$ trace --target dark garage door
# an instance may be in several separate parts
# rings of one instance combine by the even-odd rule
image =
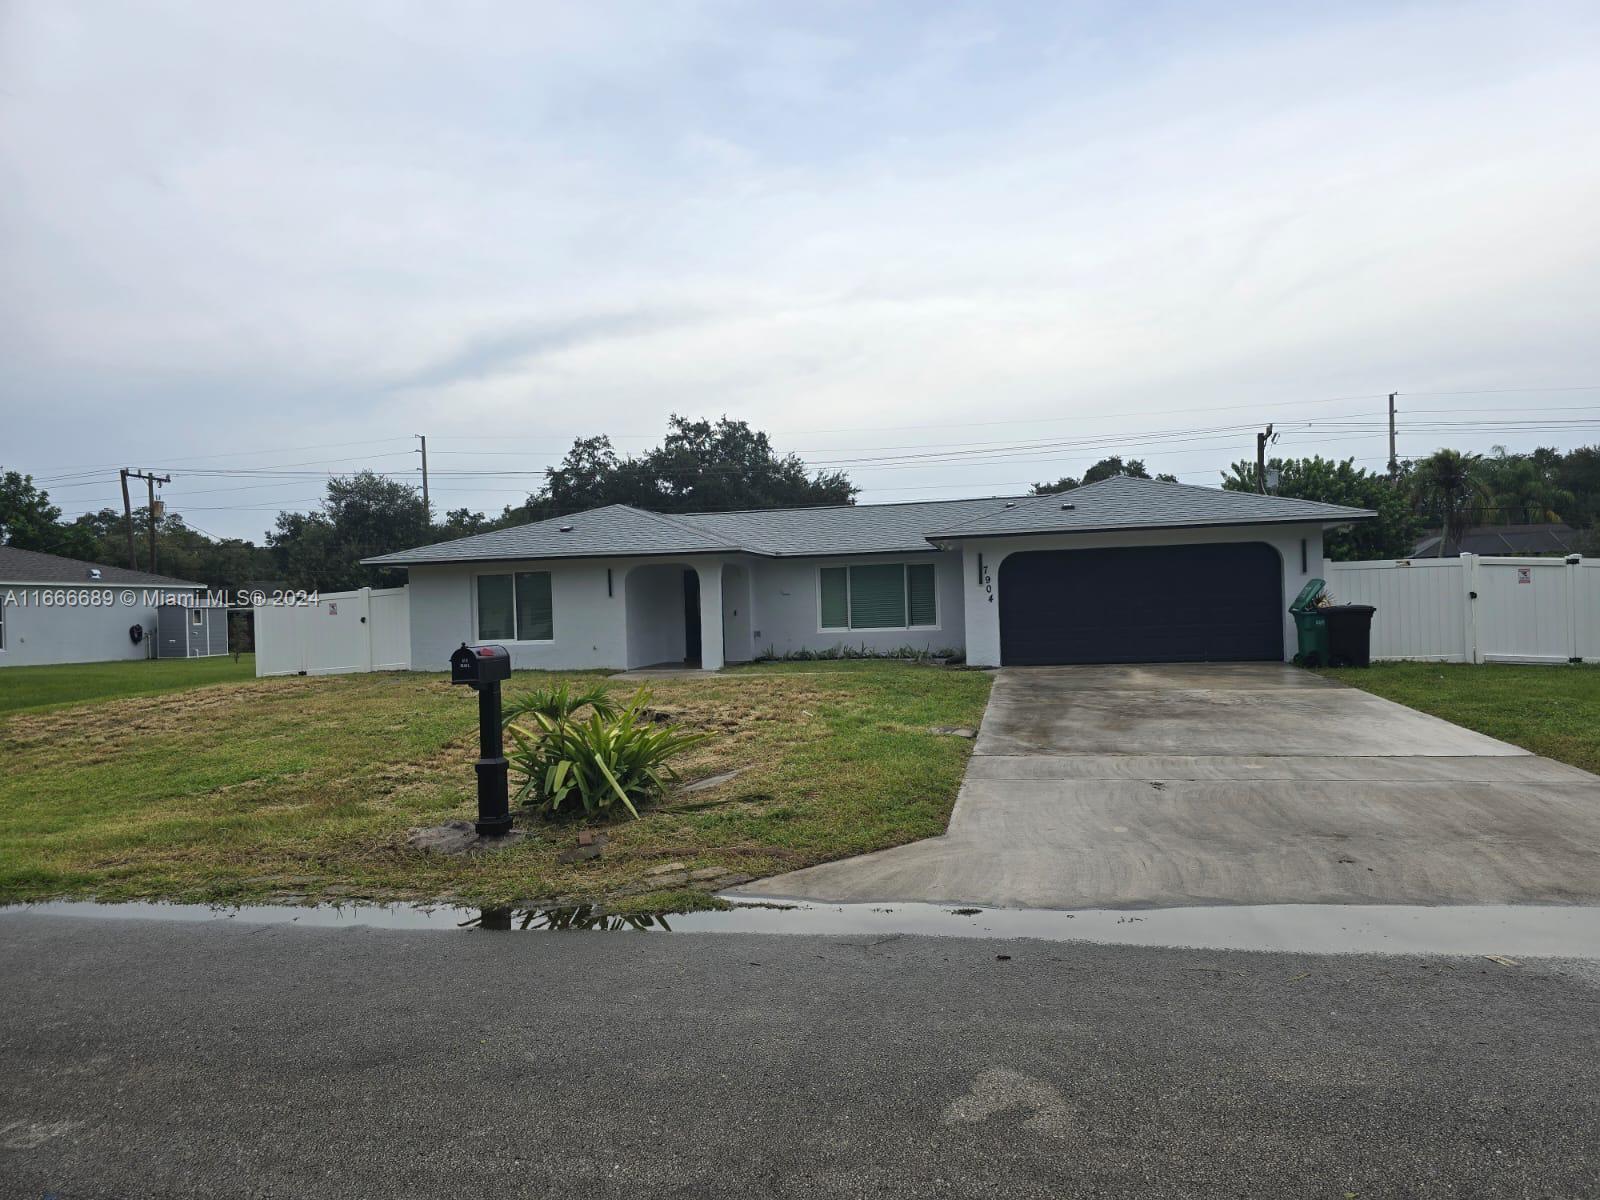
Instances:
[[[1219,544],[1014,553],[1002,560],[999,576],[1001,659],[1004,665],[1153,662],[1282,660],[1284,607],[1279,553],[1264,543]]]

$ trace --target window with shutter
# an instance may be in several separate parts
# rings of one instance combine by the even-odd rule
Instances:
[[[819,568],[819,628],[826,630],[938,628],[936,566],[931,563],[899,564],[901,563]]]
[[[932,563],[907,565],[906,570],[907,592],[907,604],[909,615],[909,625],[913,627],[930,627],[937,626],[935,568]]]
[[[820,573],[820,616],[819,627],[825,629],[847,629],[849,624],[847,569],[840,568],[821,568]]]
[[[903,564],[851,566],[849,582],[850,599],[849,604],[850,628],[857,629],[902,628],[906,625],[905,573]]]
[[[517,632],[517,640],[553,641],[553,618],[550,574],[546,572],[518,573],[515,578]]]
[[[513,600],[513,581],[511,575],[480,575],[477,580],[478,628],[478,640],[515,639],[515,616]]]

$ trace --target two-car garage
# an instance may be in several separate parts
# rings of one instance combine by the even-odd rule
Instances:
[[[1063,550],[1030,550],[1007,554],[998,570],[1000,660],[1003,665],[1218,661],[1281,661],[1284,656],[1283,563],[1277,548],[1264,542],[1215,542],[1154,546],[1126,546]]]

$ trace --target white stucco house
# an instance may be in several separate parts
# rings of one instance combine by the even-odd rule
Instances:
[[[204,585],[161,575],[0,545],[0,668],[11,666],[141,659],[156,656],[161,612],[169,609],[168,626],[175,626],[184,643],[182,656],[195,656],[188,643],[197,641],[187,626],[199,615],[198,634],[216,639],[217,614],[196,603],[205,591]],[[202,653],[227,653],[225,611],[221,616],[221,648]]]
[[[626,668],[688,661],[709,669],[762,656],[848,645],[886,653],[902,647],[963,651],[972,665],[1163,661],[1284,660],[1296,645],[1286,604],[1321,567],[1323,530],[1374,516],[1367,510],[1120,476],[1054,496],[665,515],[618,505],[363,560],[408,570],[412,668],[440,671],[461,641],[506,644],[518,669]]]

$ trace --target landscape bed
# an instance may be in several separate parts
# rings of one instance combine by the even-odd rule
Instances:
[[[745,768],[724,785],[669,796],[639,819],[603,822],[607,843],[599,859],[561,864],[557,854],[575,845],[583,821],[518,820],[531,836],[514,847],[464,859],[425,854],[404,844],[408,829],[473,817],[477,698],[439,676],[408,673],[254,680],[0,716],[0,749],[9,768],[0,784],[0,902],[60,897],[228,902],[277,898],[454,900],[486,904],[560,900],[602,901],[618,910],[705,906],[710,882],[732,876],[758,877],[936,835],[944,830],[972,745],[968,739],[931,733],[932,726],[977,726],[992,682],[986,673],[890,662],[804,664],[649,680],[656,711],[712,737],[676,762],[686,781]],[[508,697],[556,677],[520,671],[506,688]],[[562,675],[578,687],[604,676]],[[619,700],[640,685],[613,682]]]
[[[1475,665],[1414,662],[1385,662],[1363,669],[1341,669],[1324,672],[1341,681],[1536,753],[1600,774],[1600,665],[1581,664],[1545,666],[1500,664]]]

